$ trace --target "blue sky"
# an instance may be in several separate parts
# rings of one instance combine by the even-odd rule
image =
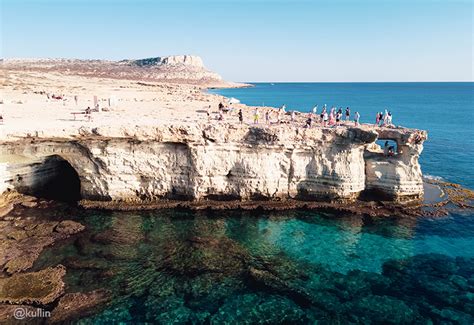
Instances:
[[[228,80],[242,81],[473,81],[473,2],[452,0],[366,0],[326,1],[276,0],[190,1],[176,0],[172,1],[50,0],[27,1],[15,0],[1,0],[1,57],[51,57],[112,59],[141,58],[177,54],[200,54],[208,68],[219,73]]]

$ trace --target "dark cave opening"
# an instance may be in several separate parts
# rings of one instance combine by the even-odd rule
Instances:
[[[21,175],[17,175],[16,184],[16,188],[19,192],[41,198],[73,203],[81,200],[81,185],[79,176],[75,169],[64,159],[57,155],[46,157],[42,162],[31,165],[31,172]]]

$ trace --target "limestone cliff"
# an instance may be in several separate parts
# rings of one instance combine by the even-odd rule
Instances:
[[[194,200],[211,199],[231,199],[250,200],[273,199],[283,200],[292,198],[306,200],[354,199],[367,190],[373,190],[393,198],[420,198],[423,194],[422,179],[418,159],[426,133],[422,131],[403,129],[338,128],[330,129],[323,128],[307,129],[284,126],[267,128],[231,125],[188,124],[168,126],[122,129],[102,127],[90,129],[82,129],[81,134],[71,138],[40,138],[15,141],[6,141],[0,144],[0,178],[3,188],[17,188],[27,192],[44,190],[50,180],[57,178],[58,161],[66,161],[71,170],[68,174],[69,184],[77,177],[77,189],[79,198],[99,200],[150,201],[166,198]],[[398,153],[392,157],[385,157],[374,143],[378,138],[395,140],[398,144]],[[23,157],[15,160],[6,157]]]

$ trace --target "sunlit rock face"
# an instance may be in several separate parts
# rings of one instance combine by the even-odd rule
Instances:
[[[391,140],[396,143],[396,153],[390,157],[384,156],[380,151],[368,149],[365,154],[366,168],[366,189],[373,190],[385,194],[393,198],[415,198],[423,196],[423,185],[421,168],[418,159],[423,149],[423,143],[427,137],[426,132],[401,132],[395,129],[380,129],[378,132],[378,139]]]
[[[151,201],[165,198],[194,200],[209,199],[238,199],[242,200],[281,199],[323,200],[356,198],[366,189],[376,189],[392,197],[409,196],[423,196],[422,177],[418,159],[426,134],[404,129],[393,129],[388,134],[360,128],[307,129],[285,126],[271,128],[225,125],[204,125],[194,124],[126,129],[98,128],[84,132],[78,140],[43,140],[7,142],[0,145],[1,155],[16,155],[35,163],[28,165],[11,162],[3,166],[2,172],[3,188],[19,188],[39,182],[35,179],[47,171],[54,176],[65,171],[51,170],[51,162],[65,161],[77,175],[71,172],[67,181],[72,186],[79,182],[80,198],[100,200]],[[393,157],[386,157],[380,152],[368,151],[378,137],[397,140],[399,153]]]

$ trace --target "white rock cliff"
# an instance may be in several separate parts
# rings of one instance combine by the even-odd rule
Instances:
[[[194,200],[213,199],[232,199],[249,200],[272,199],[330,200],[335,199],[355,199],[362,193],[373,191],[386,195],[393,199],[423,197],[422,175],[418,161],[426,135],[424,131],[401,129],[364,130],[363,128],[305,129],[285,126],[268,128],[230,125],[204,125],[196,124],[140,128],[119,131],[111,128],[97,128],[84,132],[76,139],[41,139],[4,142],[0,144],[0,155],[22,157],[21,163],[3,163],[0,167],[2,189],[11,188],[33,189],[47,181],[48,177],[56,178],[52,165],[41,167],[48,157],[59,157],[67,161],[76,173],[80,183],[80,198],[98,200],[120,200],[128,202],[153,201],[165,198]],[[392,157],[386,157],[379,151],[374,151],[376,138],[395,140],[398,145],[398,153]]]

